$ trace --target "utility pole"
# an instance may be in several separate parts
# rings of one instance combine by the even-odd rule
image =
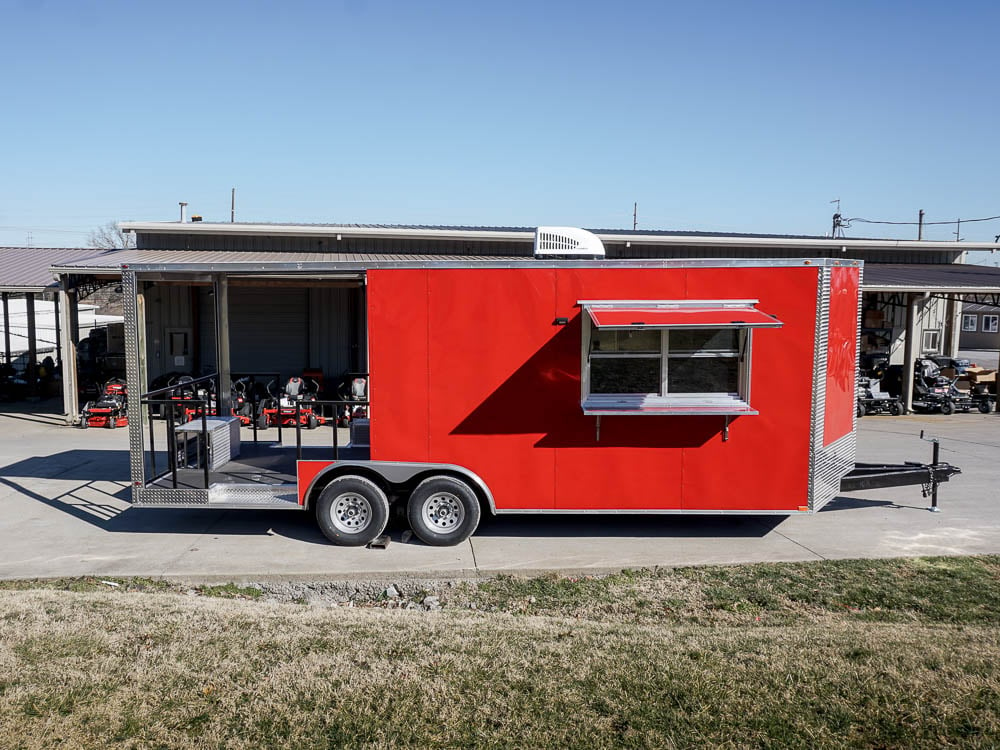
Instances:
[[[961,219],[959,218],[956,223],[958,227],[954,233],[956,237],[956,242],[961,242],[961,236],[960,234],[961,230]]]
[[[637,227],[637,202],[634,202],[633,219],[633,231],[635,231]]]
[[[235,223],[235,187],[233,187],[231,193],[231,223]]]
[[[923,209],[920,209],[918,216],[918,240],[922,240],[923,228],[924,219],[925,213]]]

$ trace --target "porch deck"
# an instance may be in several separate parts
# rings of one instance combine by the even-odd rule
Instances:
[[[296,484],[296,467],[297,455],[296,446],[261,441],[257,443],[243,441],[241,445],[240,456],[209,473],[209,487],[226,486],[265,490],[270,488],[286,491],[294,491]],[[176,476],[176,489],[206,489],[204,471],[200,468],[178,468]],[[333,448],[329,445],[303,445],[301,460],[334,460]],[[367,460],[370,456],[369,447],[340,447],[339,460]],[[175,489],[173,474],[169,472],[146,485],[150,488]],[[158,452],[156,467],[161,472],[167,465],[166,453]],[[263,491],[262,496],[271,494]]]

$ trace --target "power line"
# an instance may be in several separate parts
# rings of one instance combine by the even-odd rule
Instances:
[[[842,220],[844,226],[849,227],[851,222],[857,222],[873,224],[919,226],[921,222],[907,222],[878,220],[873,220],[857,217]],[[922,223],[924,226],[933,225],[948,225],[973,222],[991,221],[1000,219],[1000,215],[987,217],[970,219],[959,219],[946,221],[926,222]]]

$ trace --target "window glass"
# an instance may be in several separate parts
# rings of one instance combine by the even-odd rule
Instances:
[[[671,354],[679,352],[691,353],[700,351],[711,352],[737,352],[739,333],[736,329],[672,329],[669,333],[669,350]]]
[[[657,329],[627,329],[619,330],[594,328],[591,342],[591,352],[660,352],[661,332]]]
[[[660,357],[651,358],[641,357],[620,358],[612,357],[598,357],[591,360],[590,377],[590,393],[613,394],[658,394],[660,390]]]
[[[669,393],[721,393],[738,394],[739,368],[738,360],[734,357],[694,358],[670,357],[667,368],[667,389]]]
[[[998,320],[1000,320],[1000,316],[994,315],[983,315],[983,326],[982,328],[983,332],[992,333],[998,332]]]
[[[922,348],[926,351],[936,351],[939,346],[939,331],[935,330],[928,330],[923,332]]]
[[[962,318],[962,331],[969,331],[973,332],[977,330],[977,316],[973,314],[965,314]]]

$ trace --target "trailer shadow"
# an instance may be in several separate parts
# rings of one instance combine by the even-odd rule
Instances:
[[[562,514],[525,516],[520,515],[485,517],[475,536],[483,537],[624,538],[755,538],[767,536],[788,517],[781,515],[761,515],[717,516],[672,514],[668,515],[625,515]]]
[[[130,470],[128,453],[120,450],[93,450],[75,449],[43,457],[27,458],[0,468],[0,488],[7,488],[23,496],[111,533],[207,534],[261,536],[276,535],[310,543],[329,545],[309,513],[290,510],[245,512],[220,509],[184,508],[135,508],[130,503]]]

